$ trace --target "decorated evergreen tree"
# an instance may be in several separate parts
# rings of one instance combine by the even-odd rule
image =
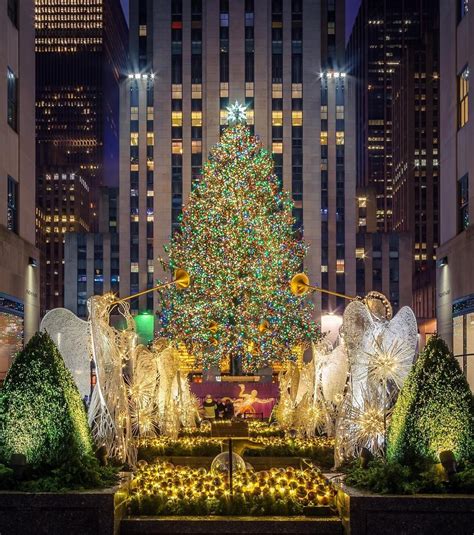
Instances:
[[[443,451],[452,451],[457,459],[468,459],[474,457],[474,400],[468,384],[457,362],[441,338],[434,336],[429,341],[411,371],[401,391],[392,416],[388,435],[387,456],[389,460],[409,464],[414,461],[423,460],[439,462],[439,453]]]
[[[180,229],[174,236],[168,250],[169,262],[164,265],[169,271],[182,267],[191,275],[192,285],[184,292],[172,289],[163,295],[162,334],[176,343],[183,342],[190,353],[201,359],[204,367],[238,357],[245,371],[253,371],[264,365],[296,359],[295,351],[321,335],[312,318],[311,305],[292,295],[289,289],[289,279],[301,269],[306,250],[305,245],[293,236],[292,203],[287,193],[281,192],[278,179],[273,173],[273,159],[243,123],[243,109],[236,106],[231,110],[229,120],[235,123],[225,130],[220,141],[211,151],[200,181],[192,191],[188,205],[183,211]]]
[[[3,386],[0,390],[0,462],[5,463],[9,461],[12,454],[24,454],[32,467],[37,469],[58,467],[64,462],[74,459],[75,462],[82,457],[92,457],[92,442],[83,403],[74,381],[53,341],[47,333],[37,333],[16,357],[7,375]]]

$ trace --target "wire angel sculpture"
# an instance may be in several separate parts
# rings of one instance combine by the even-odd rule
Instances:
[[[335,466],[339,465],[345,457],[357,455],[363,447],[367,447],[373,454],[380,454],[384,452],[387,428],[392,408],[398,394],[413,364],[417,346],[417,325],[415,316],[409,307],[403,307],[393,319],[384,318],[379,314],[375,314],[363,301],[354,301],[349,304],[344,312],[342,334],[348,356],[350,379],[349,384],[336,425]]]

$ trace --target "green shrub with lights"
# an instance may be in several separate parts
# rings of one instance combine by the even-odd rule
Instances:
[[[408,465],[426,461],[438,463],[440,453],[444,451],[452,451],[457,461],[474,459],[474,400],[467,381],[454,357],[442,339],[434,335],[429,341],[413,367],[401,391],[392,416],[388,434],[387,451],[387,461]]]
[[[0,464],[0,488],[16,490],[53,491],[68,488],[81,488],[107,486],[115,480],[115,470],[100,466],[94,455],[92,440],[83,403],[74,381],[53,341],[47,333],[37,333],[16,357],[0,390]],[[27,464],[23,476],[13,477],[9,465],[12,455],[25,455]]]

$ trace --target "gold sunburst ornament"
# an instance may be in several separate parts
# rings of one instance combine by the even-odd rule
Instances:
[[[215,321],[211,321],[209,325],[209,331],[214,334],[218,331],[219,326],[217,322]]]

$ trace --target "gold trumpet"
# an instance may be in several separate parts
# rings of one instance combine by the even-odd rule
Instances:
[[[183,269],[176,269],[174,273],[174,277],[172,281],[154,287],[114,301],[111,305],[112,306],[116,305],[122,302],[133,299],[140,296],[154,291],[162,289],[169,286],[176,285],[177,289],[182,290],[188,288],[190,284],[191,280],[189,273]]]
[[[376,316],[383,317],[390,320],[393,314],[392,306],[386,296],[379,292],[373,291],[369,292],[364,298],[357,296],[350,296],[310,285],[308,276],[304,273],[298,273],[291,278],[290,285],[291,292],[296,296],[303,296],[309,291],[315,291],[339,297],[352,301],[358,300],[363,302],[372,313]]]

